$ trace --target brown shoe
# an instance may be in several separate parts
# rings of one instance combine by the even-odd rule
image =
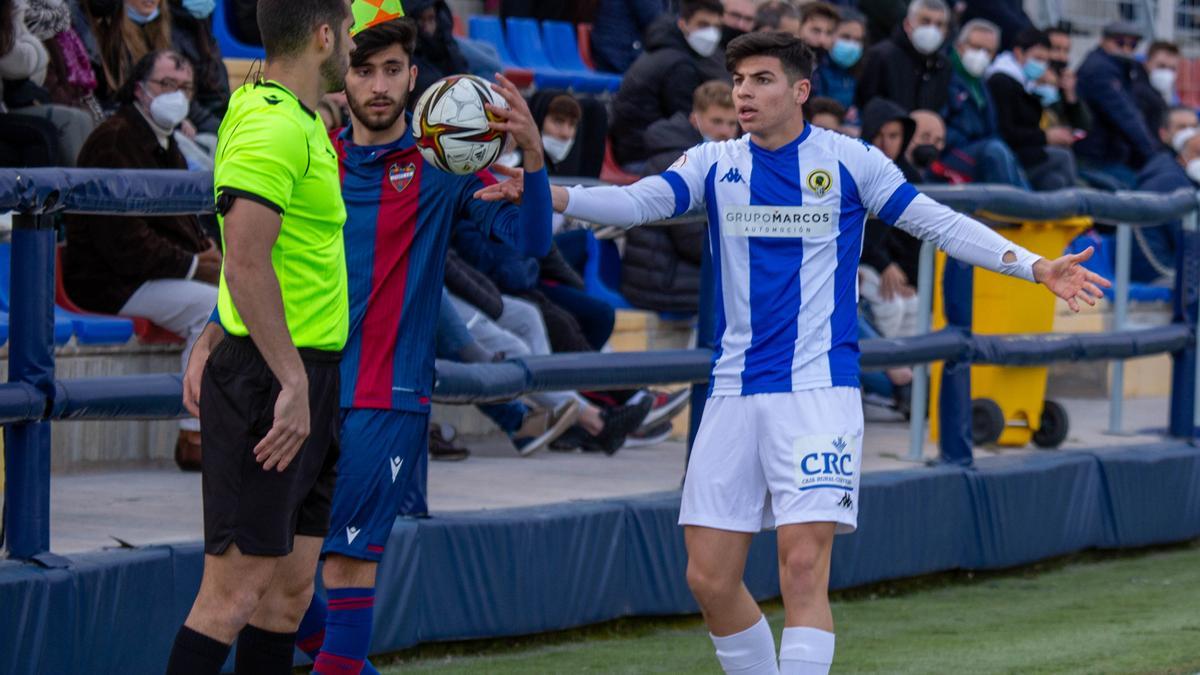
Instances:
[[[202,454],[201,445],[201,432],[181,430],[175,448],[174,459],[180,470],[189,472],[200,471]]]
[[[454,445],[452,441],[444,437],[442,427],[437,424],[430,424],[428,449],[430,459],[436,461],[461,461],[466,459],[470,456],[470,452],[467,448]],[[451,440],[455,435],[450,432]]]

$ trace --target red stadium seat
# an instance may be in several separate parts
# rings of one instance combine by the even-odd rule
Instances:
[[[184,338],[143,318],[132,318],[133,332],[141,344],[181,344],[185,342]],[[95,315],[80,308],[66,293],[62,273],[62,246],[57,246],[56,251],[55,278],[55,288],[56,304],[69,312],[82,315]]]
[[[465,37],[467,36],[465,24],[460,16],[454,13],[453,18],[453,35],[461,37]]]
[[[627,185],[635,182],[641,178],[634,174],[624,171],[616,161],[613,154],[611,142],[606,140],[605,156],[599,179],[615,185]]]
[[[592,57],[590,45],[590,38],[592,30],[592,23],[580,23],[576,25],[577,35],[577,43],[580,56],[586,66],[590,69],[595,70],[595,65]]]

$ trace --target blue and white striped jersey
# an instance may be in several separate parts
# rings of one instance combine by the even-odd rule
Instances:
[[[570,188],[566,214],[605,224],[631,225],[680,214],[703,205],[708,213],[710,249],[716,271],[716,334],[711,394],[715,396],[789,392],[834,386],[858,387],[857,272],[868,214],[935,241],[953,255],[979,265],[1032,280],[1032,264],[1037,258],[982,225],[922,196],[881,151],[857,139],[807,125],[795,141],[773,151],[759,147],[747,136],[726,142],[701,144],[687,151],[668,171],[625,188]],[[1008,251],[1013,262],[1002,261]]]

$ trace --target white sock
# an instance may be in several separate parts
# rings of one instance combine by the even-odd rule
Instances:
[[[779,673],[775,658],[775,645],[772,633],[766,619],[763,615],[759,621],[747,629],[729,636],[721,637],[710,634],[719,661],[725,673],[741,675],[775,675]]]
[[[784,627],[780,648],[779,667],[780,675],[827,675],[834,657],[835,637],[833,633],[810,627]]]

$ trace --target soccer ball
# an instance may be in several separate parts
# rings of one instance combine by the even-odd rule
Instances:
[[[500,120],[483,106],[487,103],[506,108],[508,103],[483,79],[472,75],[455,75],[438,80],[421,95],[416,104],[413,117],[413,133],[416,145],[425,160],[443,171],[461,175],[473,174],[490,166],[503,152],[509,134],[489,128],[488,122]]]

